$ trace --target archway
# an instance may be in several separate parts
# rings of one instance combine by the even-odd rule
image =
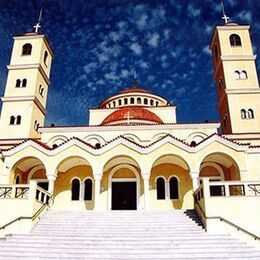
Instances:
[[[106,164],[104,168],[103,175],[101,182],[102,190],[103,194],[106,194],[107,198],[107,208],[113,210],[134,210],[140,208],[140,198],[143,193],[143,181],[140,172],[140,168],[137,162],[133,159],[127,156],[118,156],[109,160]]]
[[[206,177],[212,180],[218,180],[227,181],[236,180],[240,180],[240,173],[239,168],[235,160],[230,156],[226,154],[222,153],[214,153],[207,155],[202,161],[200,167],[200,178]]]
[[[150,188],[150,195],[151,205],[152,209],[173,209],[193,208],[192,185],[192,181],[190,175],[190,168],[186,160],[179,156],[172,154],[166,154],[156,159],[152,167],[149,184]]]
[[[13,165],[10,176],[9,177],[9,181],[10,183],[19,184],[28,184],[30,180],[36,180],[38,183],[38,185],[46,189],[47,191],[48,187],[48,179],[47,179],[45,166],[41,160],[35,157],[26,157],[21,159]]]
[[[66,158],[59,162],[57,168],[56,166],[57,177],[54,184],[54,202],[53,207],[59,209],[93,209],[95,200],[94,195],[94,180],[92,168],[89,162],[85,158],[78,156],[72,156]],[[91,180],[91,185],[85,181],[87,180]],[[87,189],[91,189],[90,193]]]

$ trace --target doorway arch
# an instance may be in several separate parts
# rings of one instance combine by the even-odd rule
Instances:
[[[114,198],[112,197],[113,191],[113,183],[135,183],[136,191],[136,196],[135,200],[136,204],[136,208],[134,209],[139,209],[140,193],[140,177],[138,172],[136,168],[131,165],[125,164],[121,164],[123,165],[118,165],[113,168],[110,173],[108,179],[108,208],[109,210],[113,210],[112,199]],[[128,170],[133,174],[129,176],[120,176],[120,174],[117,175],[119,176],[115,178],[115,176],[120,170],[124,170],[122,169],[126,169]],[[130,208],[133,209],[135,208]]]

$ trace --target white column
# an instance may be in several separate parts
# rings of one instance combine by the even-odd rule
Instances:
[[[53,174],[54,175],[48,175],[47,173],[48,183],[48,192],[53,196],[54,192],[54,187],[55,181],[57,176]],[[53,197],[52,197],[49,202],[49,205],[52,205],[54,201],[54,197]]]
[[[102,176],[100,175],[94,175],[95,181],[95,204],[94,209],[96,210],[100,209],[101,204],[100,201],[100,183]]]
[[[149,176],[143,176],[144,180],[144,209],[147,210],[150,208],[150,198],[149,183]]]
[[[190,175],[192,179],[193,190],[196,191],[196,190],[199,186],[199,172],[190,172]]]

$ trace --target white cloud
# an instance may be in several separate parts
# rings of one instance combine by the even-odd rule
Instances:
[[[200,16],[201,12],[201,9],[197,8],[194,7],[193,4],[189,4],[187,9],[188,13],[188,16],[192,18],[196,18]]]
[[[203,48],[202,52],[206,54],[211,56],[211,52],[208,45],[207,45]]]
[[[130,71],[125,69],[123,69],[122,68],[121,73],[122,78],[126,78],[129,77],[130,73]]]
[[[139,30],[143,30],[146,26],[147,25],[148,15],[145,13],[144,12],[136,22],[137,26]]]
[[[142,46],[141,48],[140,44],[136,43],[132,43],[129,48],[137,55],[139,56],[140,55],[143,53]]]
[[[155,33],[153,34],[149,37],[148,44],[153,47],[158,47],[160,36],[158,33]]]
[[[91,62],[93,63],[86,64],[84,67],[84,69],[85,73],[89,74],[90,73],[98,67],[96,62]]]
[[[176,93],[177,97],[181,97],[186,91],[187,90],[183,87],[178,88],[176,89]]]
[[[242,11],[239,13],[238,13],[236,17],[240,18],[241,20],[249,23],[252,23],[252,13],[249,11],[244,10]]]
[[[140,67],[144,69],[148,69],[149,68],[149,64],[148,63],[144,61],[140,61],[139,64]]]

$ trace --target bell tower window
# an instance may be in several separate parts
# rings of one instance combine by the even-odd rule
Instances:
[[[251,109],[249,109],[247,113],[248,115],[248,119],[254,119],[254,111]]]
[[[233,47],[243,46],[242,45],[240,36],[236,34],[232,34],[229,39],[230,39],[230,45]]]
[[[27,83],[27,79],[23,79],[22,82],[22,87],[26,87]]]
[[[23,56],[27,55],[31,55],[32,49],[32,45],[28,43],[26,44],[24,44],[22,48],[22,54]]]
[[[16,81],[16,87],[20,87],[21,85],[21,81],[22,80],[18,79]]]
[[[48,52],[46,50],[44,53],[44,63],[47,67],[48,56]]]

